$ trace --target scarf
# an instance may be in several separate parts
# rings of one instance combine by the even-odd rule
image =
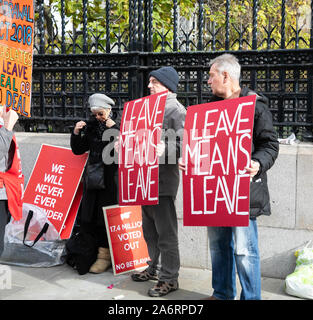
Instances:
[[[97,121],[95,125],[95,128],[96,134],[98,138],[98,139],[102,141],[103,132],[107,129],[106,124],[106,122]]]

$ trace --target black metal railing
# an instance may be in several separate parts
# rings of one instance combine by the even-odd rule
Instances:
[[[272,2],[274,7],[266,9],[267,1],[255,0],[248,0],[250,6],[246,6],[247,1],[218,0],[213,2],[189,0],[195,5],[184,15],[183,7],[177,0],[173,0],[173,4],[169,11],[164,13],[164,23],[159,19],[153,19],[152,13],[162,9],[151,0],[129,0],[123,15],[116,16],[116,2],[112,0],[103,1],[101,18],[96,21],[90,13],[90,5],[87,0],[77,0],[78,12],[74,20],[66,10],[67,0],[62,0],[52,13],[42,0],[38,0],[36,8],[36,31],[34,41],[34,54],[32,100],[32,115],[30,119],[23,118],[19,121],[27,131],[49,130],[55,132],[67,132],[76,120],[88,118],[87,98],[90,94],[101,91],[110,95],[116,102],[116,109],[122,109],[124,102],[149,94],[146,87],[149,73],[152,69],[165,65],[172,65],[177,69],[180,75],[178,98],[185,106],[208,101],[211,92],[207,84],[208,65],[210,59],[224,52],[231,52],[238,57],[242,65],[242,84],[265,94],[269,99],[275,125],[282,138],[294,131],[300,139],[312,135],[313,121],[313,34],[312,29],[313,1],[300,0],[296,2],[284,0]],[[54,15],[58,15],[58,19],[50,19]],[[218,4],[218,10],[213,6]]]
[[[173,6],[167,15],[168,21],[160,19],[153,20],[152,13],[156,11],[160,4],[153,6],[153,0],[128,0],[128,16],[115,17],[114,12],[116,1],[112,0],[103,0],[104,6],[99,12],[97,19],[88,14],[88,0],[77,0],[81,13],[75,13],[81,20],[73,22],[65,11],[67,0],[61,0],[57,10],[52,13],[52,9],[45,5],[44,0],[38,0],[36,8],[37,14],[37,32],[35,36],[35,52],[42,54],[89,53],[129,52],[133,51],[158,52],[236,50],[252,50],[288,49],[313,48],[312,21],[312,0],[283,0],[277,1],[245,0],[218,0],[214,1],[190,0],[194,7],[188,8],[189,14],[178,14],[179,10],[178,0],[173,0]],[[51,17],[58,15],[58,23]],[[275,7],[269,9],[269,3]]]

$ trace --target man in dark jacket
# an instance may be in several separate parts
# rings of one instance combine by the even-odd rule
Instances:
[[[212,264],[212,284],[214,291],[210,299],[234,299],[236,295],[236,278],[235,265],[237,270],[242,289],[240,299],[261,299],[261,278],[256,217],[262,214],[270,215],[270,204],[266,173],[273,165],[278,155],[279,147],[275,130],[272,123],[272,116],[267,106],[268,102],[267,98],[257,94],[254,121],[251,161],[251,166],[246,169],[252,177],[250,195],[250,218],[248,227],[208,227],[208,231]],[[210,61],[210,70],[208,83],[211,87],[213,95],[212,101],[235,98],[256,94],[251,90],[240,87],[239,81],[241,69],[237,59],[232,55],[224,54]]]
[[[208,232],[212,266],[212,286],[214,291],[209,300],[224,299],[234,299],[236,295],[236,266],[242,289],[240,299],[261,299],[261,279],[257,224],[256,217],[263,214],[270,215],[270,203],[266,172],[272,167],[278,155],[279,146],[272,122],[272,116],[267,106],[268,102],[267,98],[254,92],[247,88],[241,88],[239,83],[241,68],[236,57],[230,54],[224,54],[210,61],[210,70],[208,83],[211,87],[213,96],[210,102],[241,97],[249,95],[257,95],[255,109],[252,145],[251,164],[246,170],[250,175],[251,179],[250,192],[250,218],[248,227],[208,227]],[[184,164],[180,164],[180,169],[185,170]]]
[[[163,67],[151,72],[149,76],[149,85],[150,93],[154,94],[168,90],[168,94],[165,107],[163,125],[163,129],[167,138],[162,138],[162,143],[157,146],[157,153],[161,158],[159,168],[159,201],[158,205],[148,206],[142,206],[143,233],[148,248],[150,259],[148,268],[142,272],[132,274],[132,279],[136,281],[159,280],[156,285],[149,290],[148,294],[153,297],[163,296],[173,291],[178,289],[178,274],[180,266],[180,261],[178,245],[178,232],[176,211],[174,202],[176,197],[179,183],[178,159],[180,155],[180,141],[176,140],[177,135],[182,134],[186,111],[176,98],[176,93],[179,77],[175,69],[171,67]],[[158,276],[157,273],[159,258],[161,258],[161,266]]]

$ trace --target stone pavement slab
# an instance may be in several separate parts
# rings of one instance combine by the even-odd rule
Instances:
[[[10,288],[6,288],[0,289],[0,300],[116,300],[196,300],[200,300],[212,294],[211,281],[211,271],[206,269],[182,268],[180,270],[179,284],[180,289],[164,297],[156,298],[149,297],[147,294],[148,289],[154,285],[153,281],[144,282],[140,283],[132,281],[129,274],[124,274],[116,276],[113,275],[112,269],[102,274],[94,274],[88,273],[84,275],[80,275],[74,270],[66,264],[48,268],[33,268],[13,266],[9,266],[11,279]],[[301,299],[287,295],[284,290],[284,280],[280,279],[262,278],[262,300],[301,300]],[[238,298],[240,293],[240,285],[237,278]]]

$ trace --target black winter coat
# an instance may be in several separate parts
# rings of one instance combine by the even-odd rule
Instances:
[[[254,118],[253,136],[251,156],[252,160],[257,160],[260,164],[260,169],[258,173],[251,182],[250,187],[250,218],[254,219],[258,216],[263,215],[270,215],[271,213],[270,199],[267,181],[267,176],[266,172],[272,167],[279,153],[279,144],[276,132],[273,126],[272,116],[268,108],[268,100],[265,96],[256,93],[248,88],[245,87],[241,89],[240,97],[251,95],[257,95]],[[223,99],[213,95],[211,101],[218,101]]]
[[[104,164],[104,174],[105,190],[88,190],[84,180],[84,188],[81,206],[81,217],[82,221],[96,223],[100,225],[104,224],[103,217],[102,207],[112,205],[118,203],[117,176],[117,170],[118,168],[116,163]],[[101,128],[101,126],[97,120],[93,120],[88,122],[85,130],[82,130],[79,135],[71,134],[71,148],[73,153],[77,155],[83,154],[85,152],[89,151],[88,163],[102,162],[102,155],[103,149],[114,139],[113,135],[110,141],[102,141],[102,132],[111,129],[113,134],[118,135],[119,129],[117,125],[116,125],[111,128]],[[111,147],[109,149],[113,154],[113,142]]]

